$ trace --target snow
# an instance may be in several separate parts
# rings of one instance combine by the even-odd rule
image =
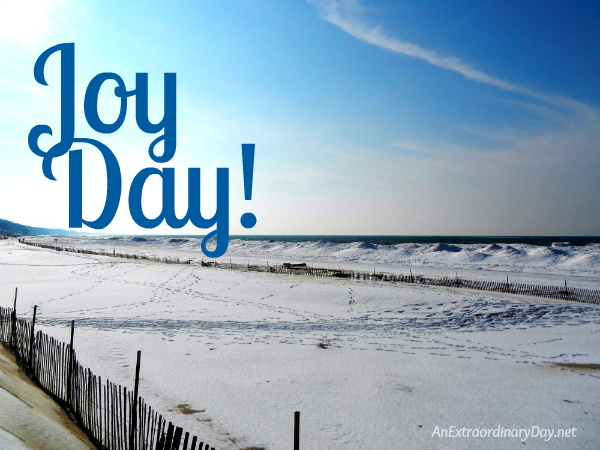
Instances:
[[[593,448],[600,439],[600,372],[584,365],[600,363],[600,307],[503,293],[417,285],[243,272],[51,251],[5,241],[0,244],[0,305],[11,306],[14,287],[19,286],[18,315],[29,315],[36,304],[41,329],[64,342],[69,339],[69,320],[76,320],[75,345],[79,360],[96,374],[129,387],[133,386],[136,350],[142,350],[141,395],[168,419],[222,450],[262,447],[274,450],[293,446],[293,411],[302,411],[301,442],[302,449],[420,449],[523,448],[519,438],[432,438],[435,427],[498,428],[577,428],[576,438],[529,438],[525,444],[534,448]],[[390,246],[322,242],[300,243],[234,240],[222,261],[306,262],[317,267],[338,266],[362,270],[374,265],[389,272],[461,276],[471,279],[488,279],[561,285],[566,277],[572,286],[600,289],[600,246],[536,247],[516,244],[486,245],[406,244]],[[201,260],[199,239],[169,242],[170,238],[148,238],[60,237],[60,244],[173,255]],[[558,363],[582,364],[561,367]]]

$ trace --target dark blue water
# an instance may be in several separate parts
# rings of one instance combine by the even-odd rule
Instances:
[[[257,240],[267,240],[293,242],[300,242],[324,240],[337,243],[363,242],[375,244],[391,245],[405,243],[419,243],[428,244],[432,243],[465,244],[513,244],[517,243],[544,246],[549,246],[556,242],[563,242],[575,246],[581,246],[593,243],[600,243],[600,236],[591,237],[587,236],[379,236],[357,235],[261,235],[247,236],[231,236],[230,239]]]
[[[541,246],[549,246],[556,242],[567,243],[573,246],[582,246],[593,243],[600,244],[600,236],[419,236],[411,235],[389,236],[357,235],[231,235],[229,239],[254,240],[265,240],[291,242],[315,242],[321,240],[338,243],[364,242],[374,244],[392,245],[406,243],[432,244],[437,243],[460,244],[527,244]],[[163,235],[153,237],[176,238],[198,238],[204,236],[169,236]]]

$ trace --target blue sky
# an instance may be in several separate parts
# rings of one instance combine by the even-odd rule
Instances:
[[[176,167],[179,215],[185,214],[187,167],[202,168],[202,209],[208,217],[214,212],[216,167],[230,167],[231,233],[243,233],[238,217],[251,210],[259,220],[251,234],[564,234],[600,234],[600,115],[600,27],[600,4],[594,2],[529,1],[525,2],[477,1],[221,1],[136,2],[51,0],[39,2],[0,2],[0,217],[37,226],[68,228],[68,157],[55,160],[56,182],[43,178],[40,159],[27,148],[27,136],[33,125],[47,124],[59,130],[60,59],[49,59],[47,70],[48,86],[37,85],[33,77],[34,62],[45,49],[62,42],[76,43],[76,136],[101,140],[114,151],[122,168],[124,189],[118,214],[106,231],[117,233],[176,233],[165,226],[147,232],[134,225],[127,207],[127,192],[134,175],[145,167]],[[150,116],[158,120],[162,113],[162,78],[164,72],[177,72],[177,152],[173,160],[162,166],[151,161],[146,150],[154,137],[137,130],[131,105],[124,126],[112,135],[99,135],[87,125],[82,111],[86,85],[99,72],[116,72],[133,90],[136,72],[150,73]],[[84,150],[84,219],[93,220],[101,211],[105,190],[103,162],[94,149]],[[241,165],[241,143],[256,143],[253,200],[244,201]],[[108,82],[101,92],[99,112],[108,122],[116,117],[118,105]],[[153,179],[142,199],[148,217],[160,212],[160,185]],[[178,231],[185,234],[205,233],[190,226]]]

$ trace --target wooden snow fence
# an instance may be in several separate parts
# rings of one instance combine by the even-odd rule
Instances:
[[[16,356],[19,364],[28,374],[33,381],[60,404],[86,433],[97,447],[104,450],[215,450],[214,448],[170,422],[146,403],[144,399],[128,389],[97,376],[79,363],[72,345],[60,342],[40,331],[34,333],[35,319],[31,322],[16,317],[13,308],[0,308],[0,342]],[[139,379],[139,358],[136,373],[136,386]]]
[[[517,283],[510,283],[487,281],[479,281],[467,280],[456,278],[450,278],[434,279],[422,277],[414,281],[420,284],[435,285],[451,287],[461,287],[470,289],[501,292],[562,300],[572,301],[595,304],[600,304],[600,291],[587,289],[575,288],[564,286],[553,286],[533,285]]]
[[[23,237],[19,242],[33,246],[55,250],[86,254],[91,254],[153,261],[172,264],[191,264],[228,270],[266,272],[270,273],[283,274],[341,278],[363,280],[370,280],[419,284],[426,285],[451,287],[500,292],[587,303],[600,305],[600,290],[583,289],[564,286],[548,286],[486,281],[477,281],[458,278],[429,278],[421,276],[405,275],[397,275],[384,273],[366,272],[297,266],[289,264],[278,266],[269,265],[220,263],[216,261],[204,261],[193,263],[191,259],[186,260],[165,256],[161,258],[157,255],[134,252],[108,251],[104,249],[98,249],[67,247],[46,243],[26,241]]]

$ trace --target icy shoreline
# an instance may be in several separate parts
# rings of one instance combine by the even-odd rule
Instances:
[[[226,255],[221,260],[241,261],[251,259],[258,261],[270,261],[274,263],[291,262],[319,262],[325,264],[356,265],[371,268],[375,265],[392,271],[401,269],[407,266],[421,267],[429,269],[435,268],[502,271],[517,273],[539,273],[551,275],[600,277],[600,244],[590,244],[583,246],[556,245],[547,247],[522,244],[410,244],[380,245],[361,242],[340,244],[326,241],[308,242],[254,241],[231,239]],[[110,249],[116,249],[174,255],[197,260],[207,259],[200,250],[201,238],[184,238],[75,236],[57,238],[60,245]],[[26,239],[45,242],[54,242],[54,237],[40,236]]]

